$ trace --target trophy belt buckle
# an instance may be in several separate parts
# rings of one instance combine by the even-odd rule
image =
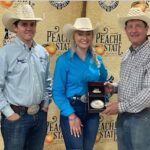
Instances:
[[[30,115],[34,115],[35,114],[40,110],[40,106],[37,104],[33,105],[30,105],[32,106],[28,107],[27,113]]]
[[[88,102],[88,98],[87,95],[82,95],[80,98],[81,102],[86,103]]]
[[[83,94],[85,95],[79,96],[74,96],[73,95],[72,100],[76,100],[74,101],[78,100],[84,103],[87,103],[88,102],[87,98],[88,99],[87,95]]]

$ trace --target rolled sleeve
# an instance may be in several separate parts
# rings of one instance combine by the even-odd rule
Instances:
[[[118,109],[119,113],[127,112],[126,111],[126,107],[124,103],[123,102],[119,102],[118,105]]]
[[[7,117],[11,116],[14,112],[10,106],[8,105],[6,106],[2,109],[1,110],[2,113]]]

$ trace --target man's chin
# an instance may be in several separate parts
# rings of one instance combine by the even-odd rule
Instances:
[[[33,39],[33,37],[29,37],[24,40],[28,41],[32,41]]]

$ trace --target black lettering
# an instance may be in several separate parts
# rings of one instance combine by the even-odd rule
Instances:
[[[47,42],[51,41],[50,40],[51,35],[51,31],[47,31]]]

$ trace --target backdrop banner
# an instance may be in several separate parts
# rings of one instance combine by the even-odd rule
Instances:
[[[141,9],[145,9],[148,7],[149,1],[142,1],[133,4],[134,1],[103,0],[95,1],[70,1],[66,0],[62,1],[55,1],[45,0],[41,1],[37,0],[16,0],[12,1],[6,0],[4,1],[0,1],[0,20],[2,19],[2,15],[6,12],[15,10],[17,6],[26,3],[30,4],[33,8],[36,15],[43,18],[42,22],[38,23],[37,28],[37,32],[35,37],[35,41],[44,46],[48,51],[50,55],[50,68],[52,78],[56,60],[59,55],[66,51],[70,46],[70,40],[65,38],[62,32],[62,28],[64,24],[69,23],[73,23],[76,17],[86,16],[90,18],[95,25],[98,21],[100,24],[100,28],[94,40],[95,45],[99,47],[98,52],[102,51],[103,48],[106,52],[101,54],[109,73],[109,76],[113,75],[116,82],[119,80],[119,75],[120,61],[124,51],[128,48],[130,44],[127,38],[125,33],[120,28],[118,24],[117,15],[122,14],[120,15],[126,14],[131,7],[141,7]],[[116,138],[116,116],[109,116],[101,115],[100,124],[95,143],[94,150],[117,150]],[[65,148],[61,131],[59,124],[59,111],[53,102],[49,105],[48,120],[47,124],[48,128],[47,135],[45,141],[45,145],[44,150],[65,150]],[[10,42],[15,38],[15,34],[11,32],[4,28],[2,21],[0,21],[0,43],[0,47]],[[3,140],[0,134],[0,150],[3,150]],[[117,99],[117,95],[113,95],[110,100],[115,102]]]

